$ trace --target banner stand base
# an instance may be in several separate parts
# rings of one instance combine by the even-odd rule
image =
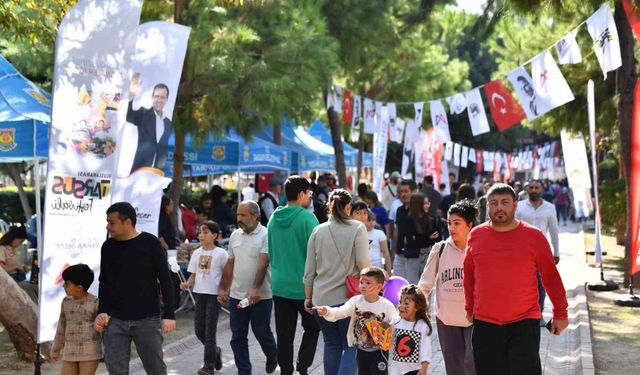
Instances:
[[[636,295],[632,294],[625,294],[619,296],[615,298],[614,303],[619,306],[630,307],[640,308],[640,297]]]
[[[587,283],[587,286],[589,290],[596,291],[610,291],[617,290],[619,287],[617,283],[612,280],[599,280],[599,281],[591,283]]]
[[[38,342],[36,345],[35,355],[34,368],[34,375],[41,375],[41,365],[43,362],[40,351],[40,345]]]

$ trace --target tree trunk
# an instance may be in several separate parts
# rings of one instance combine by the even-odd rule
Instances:
[[[617,112],[617,124],[619,131],[620,138],[621,162],[624,172],[627,198],[630,196],[631,141],[632,123],[632,115],[634,95],[634,88],[637,80],[636,73],[636,61],[634,55],[634,50],[635,42],[623,7],[621,1],[617,1],[615,7],[615,12],[614,17],[618,31],[621,51],[622,65],[617,71],[616,78],[617,90],[619,97]],[[630,253],[631,249],[629,236],[630,230],[630,221],[628,221],[626,233],[625,248],[625,286],[629,286],[630,280],[629,276],[631,264]],[[633,279],[634,286],[640,287],[640,274]],[[627,217],[629,217],[630,203],[630,199],[627,199]]]
[[[341,124],[337,114],[332,107],[327,110],[327,112],[335,155],[335,164],[338,183],[338,187],[347,188],[346,168],[345,165],[344,152],[341,133]]]
[[[0,303],[0,321],[7,331],[19,357],[31,360],[35,359],[35,352],[37,325],[37,308],[35,304],[27,294],[4,270],[0,269],[0,301],[10,301],[10,303]]]
[[[363,161],[364,157],[363,156],[365,144],[365,138],[363,124],[361,124],[359,133],[358,144],[358,150],[357,171],[356,180],[353,187],[355,191],[363,175]]]
[[[25,191],[24,190],[24,182],[21,176],[22,163],[7,163],[7,170],[11,178],[16,185],[18,192],[19,197],[23,210],[25,217],[25,223],[32,215],[32,210]]]

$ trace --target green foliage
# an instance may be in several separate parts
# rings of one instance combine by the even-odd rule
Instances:
[[[614,229],[620,220],[626,220],[626,215],[627,201],[625,180],[617,180],[603,181],[599,186],[599,200],[603,227],[611,231]]]
[[[1,219],[8,223],[25,223],[28,218],[26,218],[23,210],[17,190],[15,187],[8,187],[6,188],[0,188],[0,219]],[[25,187],[26,195],[33,212],[35,212],[35,191],[31,188]],[[43,202],[44,200],[44,191],[41,195]]]

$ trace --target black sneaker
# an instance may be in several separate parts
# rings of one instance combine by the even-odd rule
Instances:
[[[222,367],[223,366],[222,363],[221,353],[222,351],[220,347],[217,347],[216,350],[216,359],[214,365],[215,370],[219,371]]]
[[[274,372],[276,369],[278,364],[276,358],[271,358],[266,360],[266,373],[270,374]]]
[[[214,370],[210,368],[205,365],[204,365],[197,371],[197,375],[212,375],[214,374]]]

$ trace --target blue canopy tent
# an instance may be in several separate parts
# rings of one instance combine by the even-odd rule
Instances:
[[[48,136],[51,113],[51,99],[49,95],[19,73],[4,57],[0,55],[0,162],[18,162],[32,159],[35,165],[34,170],[36,205],[36,211],[37,217],[41,217],[40,179],[38,166],[39,158],[46,158],[48,154]],[[37,239],[42,237],[41,220],[36,220],[36,227]],[[42,241],[37,241],[38,255],[42,248]]]
[[[207,140],[198,144],[189,133],[185,138],[184,165],[191,165],[191,175],[195,176],[200,175],[245,172],[250,173],[269,172],[275,170],[291,171],[291,164],[292,156],[290,150],[258,138],[248,141],[244,139],[235,132],[231,131],[219,138],[210,133]],[[172,133],[169,139],[168,163],[165,172],[167,177],[172,176],[172,166],[175,143],[175,137]]]
[[[315,120],[307,131],[310,135],[319,140],[323,143],[328,145],[332,145],[332,139],[328,128],[318,119]],[[348,143],[343,141],[343,145],[346,167],[355,168],[357,167],[357,163],[358,149],[355,148]],[[373,158],[371,153],[363,152],[363,165],[361,166],[368,168],[373,166]]]

